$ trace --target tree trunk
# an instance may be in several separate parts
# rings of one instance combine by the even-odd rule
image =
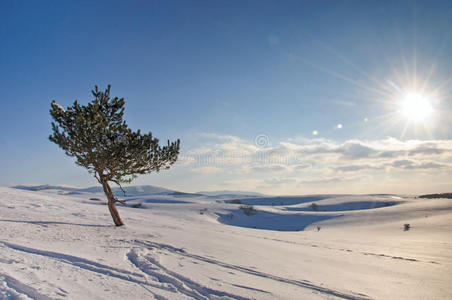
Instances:
[[[108,201],[108,207],[111,215],[116,226],[120,226],[124,225],[124,224],[121,219],[115,203],[116,201],[112,191],[108,183],[108,181],[101,179],[101,183],[103,187],[104,192],[107,197]]]

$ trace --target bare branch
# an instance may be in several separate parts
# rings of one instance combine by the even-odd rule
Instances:
[[[118,202],[125,205],[126,203],[126,201],[117,199],[116,197],[114,200],[114,203]]]
[[[126,192],[125,191],[118,180],[112,179],[109,180],[117,184],[120,188],[124,195],[125,196],[126,196]]]
[[[94,176],[100,184],[101,183],[102,183],[99,177],[98,176],[98,172],[96,171],[94,172]]]

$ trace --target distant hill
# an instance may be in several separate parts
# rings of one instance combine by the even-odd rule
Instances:
[[[72,191],[74,191],[78,189],[78,188],[66,186],[50,185],[18,185],[16,186],[12,186],[12,188],[13,188],[32,191],[49,190]]]
[[[205,195],[197,193],[192,193],[180,192],[176,191],[174,192],[168,193],[168,195],[175,196],[191,197],[204,196],[205,196]]]
[[[176,191],[160,187],[149,185],[140,185],[138,186],[127,186],[123,187],[127,195],[140,195],[144,194],[157,195],[165,195],[170,194],[176,192]],[[76,190],[76,192],[93,193],[103,193],[103,187],[99,186],[92,187],[81,189]],[[123,194],[119,187],[112,187],[113,194],[122,196]]]
[[[32,191],[36,191],[51,190],[64,192],[66,194],[94,193],[103,193],[103,188],[100,186],[96,186],[85,188],[77,188],[64,186],[52,185],[40,185],[34,186],[30,185],[20,185],[16,186],[13,186],[13,188]],[[171,190],[165,188],[149,185],[141,185],[139,186],[130,186],[124,187],[127,196],[148,194],[149,195],[170,195],[176,193],[182,193],[177,191]],[[113,193],[118,196],[123,196],[122,190],[118,187],[112,187]]]
[[[419,198],[426,198],[430,199],[435,198],[445,198],[452,199],[452,193],[435,193],[437,194],[432,194],[420,195]]]
[[[201,191],[196,193],[198,194],[202,194],[208,196],[215,196],[228,197],[232,197],[257,196],[266,196],[263,194],[255,192],[241,191],[240,191],[220,190],[222,191]]]
[[[124,188],[127,196],[147,195],[165,195],[186,197],[205,196],[215,197],[232,198],[255,197],[261,197],[266,195],[257,192],[239,191],[224,190],[216,191],[209,191],[193,193],[188,193],[180,191],[172,190],[161,187],[149,185],[140,185],[136,186],[125,186]],[[97,193],[103,193],[103,189],[100,185],[84,188],[80,188],[61,185],[51,185],[47,184],[45,185],[21,185],[13,186],[13,188],[32,191],[54,191],[63,194]],[[118,187],[112,187],[113,193],[117,196],[123,196],[122,190]]]

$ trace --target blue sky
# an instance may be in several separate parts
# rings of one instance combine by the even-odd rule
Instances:
[[[448,1],[11,1],[0,1],[0,89],[2,96],[0,147],[0,185],[27,183],[46,183],[84,186],[97,184],[55,145],[47,140],[50,130],[49,102],[54,99],[63,106],[68,106],[77,98],[82,104],[92,100],[90,91],[96,84],[103,88],[108,84],[112,84],[112,94],[126,99],[126,118],[131,128],[150,131],[162,140],[181,138],[182,152],[180,163],[171,170],[137,179],[135,184],[152,184],[190,191],[229,188],[288,194],[334,192],[410,192],[421,177],[424,184],[416,187],[416,192],[449,190],[452,178],[451,83],[452,72],[452,3]],[[405,93],[413,91],[425,93],[433,108],[431,116],[421,122],[409,121],[398,112]],[[222,156],[222,163],[200,163],[200,155]],[[255,158],[279,152],[279,160],[264,161]],[[387,151],[401,151],[399,156],[386,157]],[[241,162],[223,158],[240,155]],[[287,160],[296,153],[296,162]],[[264,144],[255,143],[264,136]]]

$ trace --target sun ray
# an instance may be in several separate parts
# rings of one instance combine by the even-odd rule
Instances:
[[[322,41],[318,41],[323,47],[323,48],[337,57],[342,61],[349,65],[359,73],[363,75],[381,88],[381,89],[385,89],[385,86],[383,82],[381,82],[376,78],[367,72],[366,72],[355,64],[349,59],[331,47],[329,47],[326,43]]]
[[[343,80],[368,91],[373,92],[382,96],[387,96],[386,94],[382,92],[382,91],[370,86],[366,85],[363,84],[347,76],[334,71],[328,69],[322,66],[316,64],[302,57],[296,55],[292,53],[290,53],[291,57],[296,59],[296,60],[301,62],[314,68],[324,72],[332,76]]]
[[[423,64],[418,52],[417,28],[412,27],[412,32],[410,52],[405,52],[407,40],[405,36],[401,35],[400,28],[395,24],[393,33],[396,42],[395,49],[401,54],[390,57],[383,51],[388,71],[386,76],[380,77],[357,64],[349,57],[341,53],[340,49],[333,48],[323,41],[316,40],[332,57],[348,66],[350,71],[345,73],[339,69],[335,69],[290,52],[288,54],[292,59],[359,88],[340,96],[349,99],[356,99],[356,105],[365,105],[366,101],[374,110],[378,111],[378,115],[365,115],[372,120],[372,126],[364,126],[363,119],[346,124],[347,129],[361,127],[368,135],[370,130],[375,130],[375,135],[381,135],[385,131],[389,135],[399,136],[403,139],[426,137],[432,138],[440,117],[440,113],[437,109],[445,100],[445,95],[450,95],[452,91],[448,85],[452,82],[452,76],[444,81],[439,83],[434,81],[439,63],[439,59],[447,38],[435,49],[433,59],[428,63]],[[378,108],[377,103],[382,103],[383,112]],[[414,10],[412,16],[416,18]],[[436,83],[435,87],[432,83]]]

